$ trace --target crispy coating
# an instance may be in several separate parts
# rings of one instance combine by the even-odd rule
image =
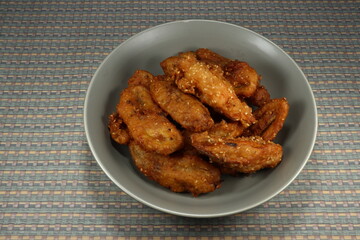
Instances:
[[[133,75],[132,75],[128,81],[128,86],[132,86],[141,85],[147,87],[145,88],[149,88],[151,82],[154,81],[155,77],[149,72],[144,70],[136,70]]]
[[[166,76],[167,76],[173,79],[173,80],[178,79],[183,77],[183,73],[180,70],[178,66],[180,62],[181,59],[177,56],[172,56],[167,58],[160,63],[160,65],[164,72]]]
[[[171,57],[171,68],[163,70],[174,76],[176,84],[181,91],[197,96],[202,102],[210,106],[215,110],[221,113],[230,119],[236,121],[241,121],[243,125],[248,126],[256,121],[252,115],[252,110],[246,103],[241,101],[236,95],[233,88],[230,83],[226,80],[222,74],[214,74],[221,71],[210,70],[208,65],[203,62],[197,60],[194,52],[187,52],[175,57]],[[216,68],[216,65],[211,66]]]
[[[150,91],[154,101],[178,123],[183,127],[191,131],[197,132],[204,131],[210,128],[214,123],[207,108],[198,100],[194,97],[179,90],[174,83],[170,81],[159,80],[151,83],[150,87]]]
[[[283,152],[281,145],[269,141],[265,141],[259,137],[222,138],[209,136],[209,135],[206,131],[202,133],[196,133],[191,136],[192,145],[201,152],[209,156],[212,161],[224,167],[224,169],[230,172],[247,173],[252,173],[265,168],[273,168],[281,162]]]
[[[256,91],[248,98],[246,100],[249,104],[254,105],[252,106],[260,107],[264,105],[271,100],[269,92],[267,90],[263,85],[259,85],[256,89]]]
[[[249,97],[253,95],[256,90],[258,85],[259,85],[260,77],[257,73],[255,69],[251,67],[248,63],[236,60],[228,62],[223,68],[225,78],[229,81],[234,88],[235,92],[238,96],[245,97]]]
[[[109,117],[108,122],[108,126],[111,138],[115,141],[120,144],[128,144],[128,143],[130,140],[130,136],[128,132],[127,128],[125,124],[117,112],[110,114]]]
[[[208,130],[208,134],[213,137],[228,138],[233,138],[241,136],[245,129],[245,127],[239,122],[227,122],[224,120],[221,121],[221,122],[214,124],[214,126]]]
[[[211,157],[210,159],[210,163],[211,161],[214,166],[215,166],[220,169],[221,174],[227,175],[238,176],[243,173],[239,172],[238,172],[236,168],[232,168],[228,166],[216,163],[216,159],[214,162]]]
[[[232,60],[227,58],[226,58],[221,55],[214,52],[206,48],[200,48],[195,51],[196,56],[199,60],[208,64],[213,64],[218,65],[222,68]]]
[[[201,48],[195,51],[197,58],[201,61],[206,63],[211,66],[216,65],[220,66],[226,79],[231,83],[234,88],[235,92],[238,96],[245,97],[250,97],[255,91],[258,85],[261,78],[257,73],[255,69],[251,67],[248,63],[241,61],[228,59],[206,48]]]
[[[246,135],[260,136],[267,141],[275,139],[275,138],[278,133],[283,127],[283,125],[288,115],[289,109],[289,105],[286,98],[279,98],[277,99],[273,99],[261,107],[254,111],[254,115],[258,121],[247,130]]]
[[[120,116],[124,121],[128,128],[130,136],[139,144],[146,149],[150,151],[154,151],[160,154],[170,154],[180,149],[183,144],[183,138],[179,130],[165,117],[165,113],[154,103],[148,89],[141,85],[136,86],[131,86],[125,89],[121,94],[119,103],[117,106],[117,110]]]
[[[174,192],[190,192],[193,196],[197,196],[200,194],[211,192],[220,187],[221,175],[219,170],[203,159],[198,155],[185,152],[173,155],[162,155],[144,150],[141,146],[132,141],[129,146],[133,161],[138,170],[147,177]]]

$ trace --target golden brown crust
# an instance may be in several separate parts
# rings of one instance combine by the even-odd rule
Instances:
[[[219,65],[221,68],[231,61],[230,59],[224,57],[219,54],[212,51],[206,48],[200,48],[195,51],[196,56],[199,60],[204,62],[208,64],[212,64]]]
[[[178,154],[165,156],[152,152],[146,151],[134,142],[131,142],[129,146],[132,157],[137,168],[140,172],[150,179],[169,189],[174,192],[190,192],[195,196],[206,193],[211,192],[220,187],[221,176],[219,170],[204,160],[198,155],[185,152]]]
[[[185,52],[176,57],[172,57],[172,59],[176,58],[176,60],[172,60],[174,64],[173,64],[171,69],[167,69],[168,73],[174,76],[176,84],[181,91],[197,96],[201,101],[232,120],[237,121],[241,121],[246,127],[255,122],[255,120],[252,115],[252,110],[246,103],[241,101],[236,95],[233,88],[230,83],[226,80],[222,74],[215,74],[219,71],[209,69],[211,68],[203,62],[197,61],[195,53],[191,52]],[[210,66],[213,68],[216,66]]]
[[[240,173],[252,173],[265,168],[272,168],[278,165],[282,158],[282,147],[279,145],[269,141],[265,141],[259,137],[224,138],[214,137],[210,136],[206,131],[202,133],[196,133],[191,136],[192,145],[201,152],[211,157],[211,160],[224,167]]]
[[[154,81],[155,77],[149,72],[144,70],[136,70],[129,80],[128,81],[128,86],[132,86],[141,85],[147,88],[149,88],[151,82]]]
[[[174,80],[176,79],[174,78],[179,78],[183,77],[183,75],[178,66],[179,64],[180,58],[177,56],[172,56],[167,58],[160,63],[160,65],[164,72],[166,76],[171,78]]]
[[[249,97],[253,95],[258,85],[261,78],[258,74],[255,69],[251,67],[248,63],[241,61],[228,59],[208,49],[204,48],[197,49],[195,52],[197,59],[211,66],[218,65],[221,69],[225,77],[231,84],[234,88],[236,94],[241,97]]]
[[[117,110],[120,116],[128,127],[129,133],[136,142],[149,151],[155,151],[161,154],[170,154],[180,149],[183,145],[183,138],[179,130],[165,117],[165,113],[153,102],[149,91],[143,86],[139,85],[129,87],[124,90],[121,95]]]
[[[267,90],[263,85],[259,85],[256,89],[256,91],[248,98],[246,100],[249,104],[254,105],[252,106],[260,107],[264,105],[271,100],[269,92]]]
[[[117,113],[112,113],[109,117],[108,122],[108,126],[111,138],[115,141],[120,144],[128,144],[128,143],[130,140],[130,136],[129,134],[126,126],[122,119],[120,117],[118,113],[116,112]]]
[[[208,134],[213,137],[228,138],[233,138],[241,136],[245,129],[245,127],[239,122],[230,122],[232,121],[227,122],[224,120],[221,121],[221,122],[214,124],[214,126],[208,130]]]
[[[177,88],[175,84],[170,81],[157,80],[151,83],[150,88],[151,95],[156,103],[166,112],[178,123],[183,127],[191,131],[197,132],[204,131],[210,128],[214,123],[207,108],[198,100],[194,97],[190,95],[184,93]]]
[[[261,136],[264,140],[268,141],[270,140],[274,140],[278,133],[283,127],[283,125],[287,117],[289,110],[289,105],[286,98],[279,98],[277,99],[273,99],[271,100],[261,107],[254,111],[254,115],[258,121],[253,125],[247,129],[245,135],[250,136]]]
[[[245,97],[249,97],[253,95],[259,85],[260,77],[255,70],[248,63],[240,61],[235,60],[229,62],[223,67],[224,71],[224,76],[231,84],[234,88],[235,92],[238,96]]]

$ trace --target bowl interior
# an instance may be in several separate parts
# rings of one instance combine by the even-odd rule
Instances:
[[[283,190],[300,172],[310,155],[315,141],[317,126],[317,118],[315,102],[311,89],[303,73],[292,59],[276,45],[265,38],[249,30],[231,24],[219,22],[202,20],[193,20],[168,23],[149,29],[134,36],[124,42],[111,53],[102,63],[95,74],[90,84],[85,101],[85,112],[84,117],[86,133],[91,150],[98,163],[111,180],[132,197],[145,204],[159,210],[178,215],[194,217],[214,217],[232,214],[252,208],[268,200]],[[140,175],[132,165],[130,155],[126,146],[114,145],[110,139],[107,127],[107,116],[114,111],[119,99],[119,92],[127,86],[127,81],[136,69],[143,69],[149,71],[155,75],[163,73],[159,64],[163,59],[184,51],[194,50],[198,48],[208,48],[226,57],[246,61],[262,75],[262,82],[268,89],[272,98],[286,97],[290,105],[290,111],[284,127],[275,141],[284,147],[284,157],[280,165],[274,169],[261,171],[251,175],[239,177],[225,177],[221,188],[211,193],[195,198],[188,194],[173,193]]]

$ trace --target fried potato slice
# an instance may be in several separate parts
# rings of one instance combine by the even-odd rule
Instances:
[[[162,155],[144,150],[142,147],[134,142],[129,143],[130,152],[135,165],[140,172],[150,179],[169,189],[174,192],[190,192],[193,196],[197,196],[200,194],[211,192],[220,187],[221,175],[219,170],[203,159],[198,155],[186,152],[182,152],[174,155]]]
[[[152,97],[157,104],[166,112],[178,123],[183,127],[191,131],[196,132],[204,131],[210,128],[214,123],[207,108],[198,100],[194,97],[179,90],[173,82],[161,80],[157,80],[150,84],[150,92]]]
[[[202,153],[208,155],[212,161],[221,166],[229,172],[248,173],[252,173],[265,168],[273,168],[281,162],[283,151],[281,145],[269,141],[265,141],[259,137],[222,138],[210,136],[205,130],[205,132],[192,134],[191,141],[193,146]]]
[[[248,126],[256,121],[252,115],[252,110],[246,103],[241,101],[236,95],[232,86],[224,77],[222,74],[215,74],[220,71],[210,70],[209,66],[203,62],[197,60],[194,52],[186,52],[174,57],[169,58],[163,61],[161,65],[166,73],[174,77],[176,84],[181,91],[197,96],[201,101],[232,120],[237,121],[241,121],[244,126]],[[218,67],[216,64],[210,67]],[[168,60],[172,63],[167,63]]]
[[[130,136],[128,132],[127,128],[125,124],[117,112],[116,112],[109,115],[108,124],[108,126],[111,138],[115,141],[120,144],[128,144],[128,143],[130,140]]]
[[[248,128],[244,134],[248,136],[261,136],[264,140],[268,141],[270,140],[274,140],[278,133],[283,127],[283,125],[288,115],[289,110],[289,106],[288,101],[284,98],[276,98],[278,99],[273,99],[261,107],[255,110],[254,113],[255,118],[258,120],[255,124]]]
[[[180,131],[165,117],[165,113],[155,104],[148,89],[140,84],[136,86],[131,86],[125,89],[121,94],[119,103],[117,106],[117,111],[122,119],[123,119],[128,128],[130,136],[139,144],[146,149],[150,151],[154,151],[160,154],[170,154],[180,149],[183,145],[183,138]]]

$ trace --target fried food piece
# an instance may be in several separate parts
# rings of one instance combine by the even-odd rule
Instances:
[[[213,137],[228,138],[234,138],[240,136],[244,132],[245,128],[240,122],[227,122],[224,120],[221,121],[221,122],[214,124],[214,126],[208,130],[208,134]]]
[[[259,85],[256,89],[256,91],[248,98],[246,100],[248,103],[257,107],[260,107],[264,105],[271,100],[270,95],[266,88],[262,85]]]
[[[227,58],[226,58],[208,49],[204,48],[200,48],[195,51],[196,56],[199,60],[208,64],[213,64],[218,65],[222,68],[232,60]]]
[[[194,132],[199,132],[204,131],[210,128],[214,123],[207,108],[199,101],[194,97],[183,92],[178,89],[174,83],[170,81],[159,80],[151,83],[150,86],[150,92],[152,97],[157,104],[166,112],[178,123],[184,128]]]
[[[248,129],[245,135],[250,136],[261,136],[265,141],[269,141],[274,139],[280,130],[281,130],[286,119],[289,111],[289,106],[288,101],[284,98],[280,98],[276,99],[273,99],[261,107],[254,111],[254,116],[258,121]]]
[[[180,70],[178,66],[180,62],[181,59],[177,56],[172,56],[167,58],[160,63],[160,65],[166,76],[171,77],[173,80],[178,79],[183,77],[183,73]]]
[[[117,112],[116,113],[112,113],[109,117],[108,122],[108,126],[111,138],[115,141],[120,144],[128,144],[128,143],[130,140],[130,136],[128,133],[127,128],[125,124]]]
[[[257,88],[259,84],[261,77],[257,73],[255,69],[251,67],[248,63],[236,60],[228,62],[223,68],[225,78],[229,81],[234,88],[235,92],[238,96],[245,97],[249,97],[253,95]]]
[[[191,135],[195,133],[186,129],[185,128],[182,132],[182,134],[184,138],[184,149],[186,150],[191,149],[194,147],[191,144]]]
[[[248,126],[256,121],[252,115],[252,110],[246,103],[241,101],[236,95],[233,88],[230,83],[226,80],[222,74],[213,74],[217,71],[211,71],[208,66],[203,62],[198,61],[194,52],[185,52],[187,53],[182,53],[178,56],[165,60],[164,62],[171,61],[171,64],[162,64],[163,67],[171,65],[171,67],[163,70],[174,77],[176,84],[181,91],[197,96],[202,102],[210,106],[215,110],[219,112],[234,121],[241,121],[244,126]]]
[[[180,56],[173,56],[166,59],[160,63],[161,66],[164,72],[168,79],[173,79],[171,80],[176,81],[177,79],[181,79],[184,75],[183,72],[179,70],[179,65],[181,58],[178,57]],[[223,57],[207,49],[200,49],[198,50],[201,54],[202,51],[200,50],[204,50],[204,55],[199,55],[204,57],[204,59],[200,59],[201,62],[206,63],[206,67],[207,66],[209,71],[216,75],[223,75],[223,71],[221,67],[219,67],[220,62]],[[184,53],[184,54],[191,53],[193,52],[186,52],[188,53]],[[216,59],[218,55],[219,59]]]
[[[155,77],[149,72],[144,70],[136,70],[133,75],[132,75],[128,81],[128,86],[132,86],[141,85],[147,87],[145,88],[149,88],[151,82],[154,81]]]
[[[210,162],[220,170],[221,174],[234,176],[238,176],[243,173],[239,172],[238,172],[236,168],[232,168],[227,166],[218,164],[215,162],[210,158]]]
[[[259,83],[261,77],[257,73],[255,69],[251,67],[248,63],[236,60],[232,60],[224,57],[208,49],[204,48],[201,48],[195,51],[197,58],[201,61],[206,63],[210,65],[216,65],[220,66],[224,73],[225,78],[231,83],[234,88],[235,92],[238,96],[245,97],[250,97],[255,91]]]
[[[281,145],[269,141],[265,141],[259,137],[222,138],[209,136],[208,132],[196,133],[191,136],[192,145],[201,152],[211,157],[211,160],[229,170],[233,172],[246,173],[252,173],[265,168],[273,168],[281,162],[283,152]]]
[[[183,152],[173,155],[162,155],[152,152],[146,151],[134,142],[129,143],[130,152],[135,165],[140,172],[150,179],[169,189],[174,192],[190,192],[193,196],[197,196],[200,194],[211,192],[220,187],[221,175],[219,170],[206,161],[202,159],[199,155],[195,155],[187,152]]]
[[[183,144],[183,138],[180,131],[165,117],[165,113],[154,103],[148,89],[141,85],[136,86],[131,86],[125,89],[121,94],[119,103],[117,106],[117,110],[120,116],[124,121],[128,128],[130,136],[139,144],[146,149],[150,151],[154,151],[160,154],[170,154],[180,149]]]
[[[223,121],[213,124],[215,125],[207,131],[209,135],[210,136],[216,138],[235,138],[241,136],[245,129],[245,127],[239,122],[226,122],[225,120],[221,120]],[[221,174],[236,175],[239,173],[237,171],[230,168],[217,163],[210,157],[210,162],[220,169]],[[193,146],[191,144],[191,136],[193,133],[185,137],[187,142],[186,144],[187,146],[191,145],[188,149],[193,149],[193,151],[199,151]]]

